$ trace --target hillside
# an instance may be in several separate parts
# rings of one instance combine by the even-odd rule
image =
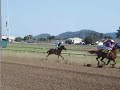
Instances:
[[[36,39],[41,38],[46,38],[52,36],[50,34],[44,33],[42,34],[40,34],[33,37],[34,38]]]
[[[112,32],[114,33],[105,33],[105,35],[107,35],[108,37],[108,35],[112,37],[112,38],[116,38],[116,32]]]
[[[61,39],[65,39],[75,37],[84,38],[88,36],[92,33],[94,33],[98,35],[98,36],[102,33],[97,32],[93,30],[91,30],[83,29],[83,30],[72,32],[65,32],[60,34],[54,37],[57,39],[60,38]],[[34,38],[46,38],[52,36],[49,34],[41,34],[34,36]],[[114,32],[110,33],[103,33],[103,38],[105,36],[109,36],[113,38],[116,38],[116,33]]]
[[[82,30],[74,32],[65,32],[58,35],[57,37],[61,37],[68,38],[75,37],[84,38],[91,34],[92,33],[96,33],[98,36],[99,33],[95,31],[91,30],[87,30],[86,29]]]

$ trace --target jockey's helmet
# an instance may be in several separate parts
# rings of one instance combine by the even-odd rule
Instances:
[[[114,44],[114,40],[111,39],[111,43],[112,41]]]

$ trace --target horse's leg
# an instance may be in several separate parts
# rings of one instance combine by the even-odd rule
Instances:
[[[61,56],[63,60],[64,60],[63,56],[59,55],[60,56]]]
[[[108,65],[109,64],[111,60],[109,58],[108,61],[106,65]]]
[[[100,61],[104,63],[105,65],[107,64],[103,61],[104,59],[104,57],[102,57]]]
[[[58,58],[59,60],[59,56],[58,54]]]
[[[112,64],[112,66],[113,68],[116,63],[115,59],[113,60],[114,64]]]
[[[49,53],[46,57],[46,61],[47,59],[50,54]]]
[[[116,63],[115,59],[114,61],[113,59],[114,64],[113,65],[117,64]]]
[[[98,61],[97,65],[99,66],[99,60],[97,60],[101,57],[99,56],[95,59]]]

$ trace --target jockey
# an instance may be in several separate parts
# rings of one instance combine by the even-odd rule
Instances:
[[[56,49],[61,48],[59,47],[63,44],[59,41],[54,44],[56,48]]]
[[[62,43],[60,42],[57,43],[57,48],[59,48],[60,47]]]
[[[110,53],[110,52],[114,46],[114,40],[110,39],[111,40],[107,40],[103,45],[104,45],[104,48],[103,52]]]

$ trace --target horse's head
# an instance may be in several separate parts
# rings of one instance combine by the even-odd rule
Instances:
[[[63,50],[67,50],[64,45],[62,45],[59,47]]]
[[[113,48],[112,47],[112,51],[118,52],[118,49],[120,52],[120,44],[115,44]]]
[[[114,47],[120,50],[120,44],[115,44],[115,46]]]

